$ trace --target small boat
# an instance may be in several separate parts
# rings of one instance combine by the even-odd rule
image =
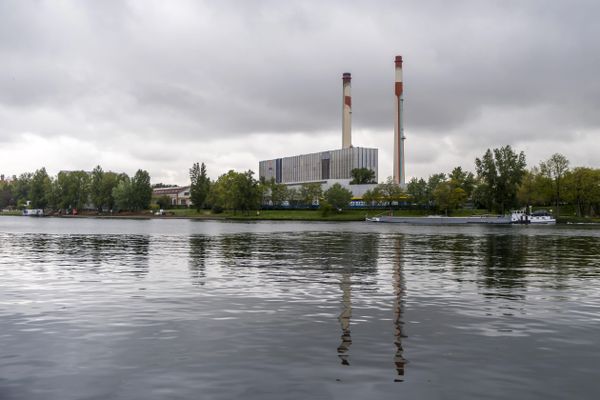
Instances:
[[[545,224],[547,225],[552,224],[556,224],[556,220],[550,213],[545,210],[539,210],[531,213],[527,213],[524,211],[520,210],[518,211],[514,211],[511,216],[513,223],[518,224]]]
[[[43,209],[24,209],[22,213],[23,216],[35,216],[37,217],[44,216],[44,212]]]
[[[531,224],[556,224],[556,219],[550,213],[545,210],[537,210],[539,211],[535,211],[529,215],[529,219]]]

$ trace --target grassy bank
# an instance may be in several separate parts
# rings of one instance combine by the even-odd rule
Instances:
[[[315,221],[364,221],[365,218],[389,213],[389,211],[379,209],[375,210],[345,210],[341,213],[333,212],[326,216],[323,216],[320,210],[269,210],[251,211],[247,213],[226,211],[218,214],[214,214],[207,210],[198,211],[191,209],[174,209],[165,211],[171,216],[189,218],[197,218],[239,220],[282,220]],[[426,216],[432,213],[426,210],[394,210],[392,215],[399,216]],[[486,214],[486,210],[457,210],[450,215],[454,216],[465,216]]]
[[[587,223],[600,224],[600,218],[583,217],[571,216],[561,216],[557,219],[557,223],[562,223],[560,224],[567,223]]]
[[[364,221],[366,217],[371,217],[381,215],[389,215],[389,211],[379,209],[375,210],[345,210],[341,213],[333,212],[324,217],[320,210],[268,210],[252,211],[247,213],[226,211],[218,214],[213,213],[209,210],[203,210],[199,212],[194,209],[171,209],[166,211],[166,216],[155,216],[149,211],[133,213],[133,212],[99,215],[94,212],[87,212],[74,216],[64,216],[62,217],[81,218],[91,217],[102,218],[186,218],[195,219],[218,220],[257,221],[263,220],[273,221]],[[557,222],[562,224],[571,223],[591,223],[600,224],[600,218],[582,218],[574,216],[561,216]],[[392,216],[423,216],[432,215],[433,212],[426,210],[393,210]],[[491,214],[485,210],[461,209],[453,212],[449,216],[467,216]],[[9,212],[0,212],[0,216],[5,215],[17,216],[21,215],[21,211],[11,211]]]
[[[22,211],[16,210],[12,211],[0,211],[0,216],[17,216],[22,215]]]
[[[221,213],[215,214],[207,210],[199,211],[188,209],[175,209],[173,210],[165,210],[168,216],[177,217],[200,219],[216,219],[239,220],[287,220],[310,221],[359,221],[364,220],[367,213],[363,210],[347,210],[341,213],[332,213],[327,216],[322,216],[321,211],[317,210],[269,210],[251,211],[247,213],[227,211]]]

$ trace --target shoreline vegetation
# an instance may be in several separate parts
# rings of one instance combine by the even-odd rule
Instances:
[[[172,209],[164,210],[166,215],[156,215],[149,211],[142,212],[100,213],[92,211],[82,212],[77,215],[46,215],[45,217],[80,219],[84,218],[111,219],[148,219],[169,220],[182,219],[216,221],[293,221],[316,222],[356,222],[365,221],[365,218],[385,214],[389,215],[390,211],[380,210],[370,210],[360,209],[346,210],[342,213],[333,213],[323,217],[321,210],[257,210],[253,212],[245,213],[224,212],[216,214],[208,210],[195,211],[197,210],[191,208],[187,209]],[[600,224],[600,218],[580,217],[563,215],[557,220],[557,224]],[[391,215],[397,216],[424,217],[435,214],[425,210],[393,210]],[[454,211],[453,216],[489,215],[488,210],[460,209]],[[21,216],[22,212],[16,211],[0,212],[0,216]]]
[[[600,169],[581,167],[570,168],[566,157],[558,153],[528,170],[524,152],[516,152],[509,145],[500,148],[488,149],[482,157],[475,159],[475,173],[456,167],[449,173],[432,174],[427,180],[414,177],[404,185],[400,185],[389,176],[385,182],[376,183],[376,172],[366,169],[352,169],[352,181],[322,185],[322,181],[287,183],[261,177],[255,179],[253,171],[238,172],[231,170],[212,181],[208,176],[205,164],[195,163],[189,171],[190,185],[182,187],[160,183],[152,184],[149,172],[140,169],[131,177],[124,173],[105,171],[99,165],[91,171],[60,171],[54,178],[43,168],[6,179],[0,174],[0,209],[15,210],[29,209],[43,210],[46,215],[77,215],[90,217],[143,218],[161,217],[227,220],[295,220],[320,221],[358,221],[393,210],[399,216],[443,215],[447,216],[492,215],[505,215],[514,210],[548,210],[559,222],[597,222],[600,217]],[[372,185],[365,192],[355,191],[353,185]],[[168,210],[168,216],[156,215],[159,210]],[[171,209],[192,206],[186,209]]]

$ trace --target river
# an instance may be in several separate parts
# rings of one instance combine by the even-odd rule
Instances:
[[[582,226],[413,226],[358,223],[230,222],[179,220],[122,220],[0,217],[0,399],[68,400],[73,399],[466,399],[533,399],[596,398],[600,390],[597,365],[600,360],[600,229]]]

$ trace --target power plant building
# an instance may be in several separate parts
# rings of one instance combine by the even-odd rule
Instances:
[[[338,179],[352,179],[351,170],[357,168],[366,168],[374,171],[376,182],[378,178],[378,150],[373,148],[349,147],[341,149],[274,159],[259,162],[259,177],[268,180],[274,179],[276,183],[290,184]]]
[[[326,187],[336,181],[345,185],[349,183],[352,178],[351,170],[359,168],[366,168],[373,171],[375,176],[375,181],[378,181],[378,149],[372,148],[356,147],[352,146],[351,133],[352,102],[351,93],[351,74],[346,72],[342,77],[342,148],[340,149],[273,159],[259,162],[259,177],[268,181],[272,179],[278,183],[292,185],[313,182],[323,183]],[[394,92],[395,116],[394,120],[393,177],[394,181],[401,186],[405,185],[405,173],[403,95],[402,62],[402,57],[398,55],[395,59],[395,73]],[[352,190],[360,191],[357,185],[352,185]]]

